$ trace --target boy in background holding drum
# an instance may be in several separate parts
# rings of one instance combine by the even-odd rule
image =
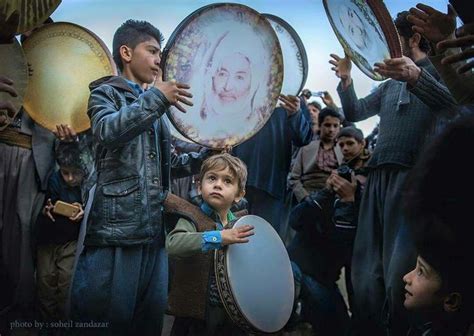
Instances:
[[[224,229],[228,224],[236,218],[230,210],[233,204],[239,201],[245,194],[245,187],[247,176],[247,170],[245,164],[237,158],[226,153],[210,157],[202,164],[198,185],[198,189],[202,196],[203,202],[200,208],[210,219],[209,223],[193,223],[181,217],[166,239],[166,249],[170,256],[178,258],[186,262],[174,264],[175,268],[171,280],[171,287],[176,287],[177,291],[170,290],[169,305],[172,314],[178,316],[180,329],[175,325],[172,331],[172,335],[233,335],[241,333],[232,323],[226,313],[219,296],[213,265],[213,250],[222,248],[227,245],[239,243],[247,243],[250,236],[254,234],[252,226],[248,225],[231,229]],[[183,322],[188,320],[188,326]],[[178,274],[182,275],[173,277]]]

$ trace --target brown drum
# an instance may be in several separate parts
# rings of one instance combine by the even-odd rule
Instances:
[[[42,26],[28,38],[23,46],[26,57],[31,66],[33,73],[30,78],[24,104],[26,112],[38,123],[44,127],[54,131],[56,124],[68,124],[78,132],[86,130],[91,127],[87,113],[87,104],[90,93],[89,84],[93,81],[104,76],[113,75],[117,73],[112,57],[104,43],[92,32],[78,25],[64,22],[59,22]]]
[[[228,145],[237,145],[255,134],[271,116],[281,90],[283,78],[283,65],[281,48],[274,30],[264,16],[247,6],[225,3],[206,6],[189,15],[178,27],[170,38],[163,52],[162,65],[165,80],[173,80],[190,84],[194,106],[187,109],[187,113],[183,114],[174,107],[170,108],[168,116],[176,129],[192,141],[211,148],[222,148]]]

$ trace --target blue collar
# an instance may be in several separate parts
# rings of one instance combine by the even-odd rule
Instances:
[[[217,213],[207,202],[203,201],[200,207],[203,212],[209,217],[217,223],[221,225],[222,225],[222,223],[218,214]],[[227,213],[227,221],[228,223],[236,219],[235,215],[229,210]]]
[[[126,78],[124,78],[127,83],[134,92],[139,96],[143,93],[144,93],[144,91],[142,87],[136,83]]]

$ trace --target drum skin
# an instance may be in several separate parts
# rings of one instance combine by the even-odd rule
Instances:
[[[263,14],[270,23],[275,31],[277,35],[282,49],[284,66],[284,78],[281,92],[284,94],[298,95],[303,88],[306,82],[308,73],[308,61],[306,51],[303,42],[297,33],[288,22],[277,16],[270,14]]]
[[[330,23],[335,33],[345,52],[362,72],[372,79],[380,81],[387,79],[374,71],[374,63],[381,62],[385,59],[402,56],[401,45],[398,33],[391,17],[382,0],[363,1],[359,0],[323,0],[325,10]]]
[[[92,32],[78,25],[65,22],[59,22],[43,26],[33,33],[25,42],[23,47],[28,62],[31,66],[33,73],[29,80],[28,87],[24,103],[25,110],[37,123],[48,129],[53,130],[57,124],[66,124],[72,126],[76,132],[81,132],[90,128],[90,122],[87,113],[87,104],[90,93],[89,84],[93,81],[102,77],[117,74],[116,68],[111,55],[104,43]]]
[[[5,112],[7,118],[6,123],[2,126],[0,126],[0,130],[1,130],[8,126],[13,120],[15,116],[19,111],[23,103],[24,96],[25,96],[28,84],[28,65],[23,50],[18,41],[15,38],[11,44],[0,44],[0,56],[2,60],[0,63],[0,74],[12,80],[14,84],[14,88],[19,96],[13,98],[8,92],[0,92],[0,101],[11,101],[15,109],[15,113],[11,115],[6,113],[8,111],[0,111],[0,116]]]
[[[169,108],[168,117],[178,131],[194,142],[210,148],[220,149],[237,145],[248,139],[261,129],[270,117],[276,105],[283,81],[283,58],[278,38],[270,24],[263,15],[248,7],[240,4],[221,3],[209,5],[196,10],[181,22],[171,36],[163,51],[162,64],[164,81],[173,80],[191,85],[190,91],[193,95],[193,107],[187,107],[187,113],[183,113],[174,107]]]
[[[248,243],[230,245],[221,250],[216,250],[215,259],[215,272],[220,296],[227,312],[235,324],[249,332],[256,332],[273,333],[282,329],[288,321],[292,311],[294,299],[294,281],[290,261],[285,247],[277,233],[270,224],[260,217],[252,215],[248,215],[240,218],[232,227],[238,227],[244,225],[250,225],[254,226],[255,235],[251,236]]]

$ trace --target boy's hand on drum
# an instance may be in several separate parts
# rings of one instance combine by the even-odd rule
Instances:
[[[179,110],[184,113],[186,113],[186,109],[180,104],[182,103],[189,106],[193,106],[193,103],[186,98],[191,98],[194,96],[188,91],[190,88],[189,84],[179,83],[173,80],[164,82],[161,75],[158,75],[155,80],[153,86],[161,91],[165,96],[171,105],[175,106]]]
[[[253,232],[254,227],[250,225],[245,225],[235,228],[229,229],[225,229],[221,231],[220,230],[221,234],[222,241],[221,243],[223,246],[238,243],[246,243],[250,240],[247,238],[253,235],[254,235],[254,230]]]
[[[56,125],[56,130],[52,131],[55,136],[62,142],[73,142],[78,141],[78,139],[76,131],[71,126],[64,124],[58,124],[60,125]]]

